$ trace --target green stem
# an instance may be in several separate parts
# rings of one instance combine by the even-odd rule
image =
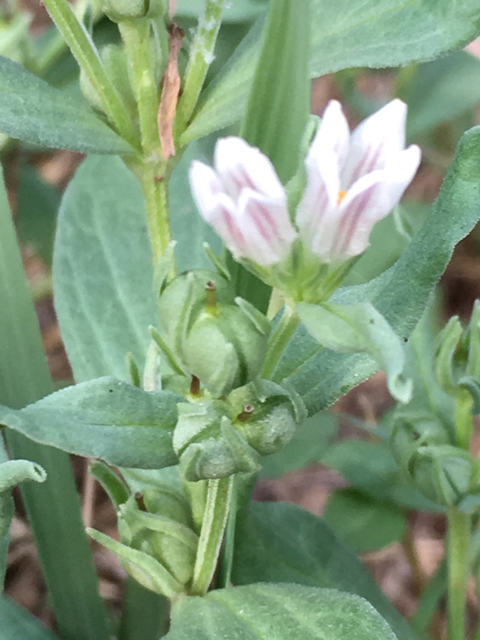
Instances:
[[[287,301],[284,307],[284,311],[280,321],[270,338],[266,357],[262,371],[262,377],[270,379],[286,347],[300,322],[299,318],[292,303]]]
[[[456,412],[456,445],[468,451],[470,448],[470,444],[474,429],[472,410],[473,404],[473,398],[470,392],[465,389],[461,389],[455,400]]]
[[[177,135],[181,135],[185,129],[195,108],[209,68],[214,58],[214,51],[217,38],[220,27],[224,0],[207,0],[206,3],[204,16],[199,24],[191,47],[189,61],[186,71],[183,92],[177,108],[175,127]]]
[[[420,636],[425,634],[434,616],[440,602],[447,590],[447,584],[448,580],[446,559],[443,559],[437,568],[434,575],[419,599],[417,610],[415,614],[410,618],[409,623]]]
[[[206,594],[212,580],[217,564],[229,512],[233,483],[233,475],[222,479],[208,481],[207,497],[205,511],[200,536],[191,590],[191,594],[202,596]]]
[[[468,570],[468,553],[471,528],[471,516],[461,512],[455,507],[450,507],[447,512],[449,525],[448,540],[448,612],[449,640],[465,640],[465,622]]]
[[[155,266],[165,252],[171,241],[172,235],[169,213],[168,196],[168,185],[165,179],[158,183],[156,174],[155,167],[145,162],[142,173],[141,182],[143,191],[146,201],[147,219]]]
[[[145,160],[157,164],[161,159],[161,151],[157,119],[159,103],[157,84],[155,79],[151,54],[150,35],[150,19],[137,19],[139,20],[123,21],[118,24],[127,56],[132,69],[134,90],[138,108],[143,152]]]
[[[94,44],[84,27],[77,18],[71,6],[67,0],[43,0],[50,15],[63,36],[73,55],[84,72],[98,96],[108,116],[124,139],[137,148],[137,134],[133,122],[123,101],[106,73]]]

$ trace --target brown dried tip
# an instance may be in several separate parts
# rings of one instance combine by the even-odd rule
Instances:
[[[141,492],[136,492],[134,497],[137,504],[137,505],[141,511],[147,511],[144,501],[143,496]]]
[[[241,422],[246,422],[246,421],[251,415],[255,409],[255,408],[252,404],[248,404],[243,407],[243,408],[242,412],[237,416],[237,420]]]
[[[216,300],[216,285],[214,281],[208,281],[205,288],[206,289],[207,299],[206,304],[207,308],[216,308],[217,305]]]
[[[199,378],[193,375],[192,377],[190,389],[190,394],[193,396],[199,396],[200,394],[200,382]]]

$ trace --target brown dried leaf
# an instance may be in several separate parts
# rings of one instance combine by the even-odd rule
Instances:
[[[162,95],[158,115],[158,121],[159,133],[162,146],[162,156],[166,161],[176,154],[173,132],[173,122],[175,117],[181,82],[178,70],[178,55],[182,45],[182,40],[185,34],[183,30],[177,25],[173,23],[170,26],[170,52],[167,67],[164,75]]]

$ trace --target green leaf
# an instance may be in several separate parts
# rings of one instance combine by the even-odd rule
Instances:
[[[332,588],[364,598],[382,615],[400,640],[414,640],[414,636],[406,621],[385,596],[369,572],[352,550],[336,537],[333,531],[321,519],[293,504],[275,503],[251,503],[249,513],[238,533],[233,578],[234,584],[243,585],[258,582],[288,582],[310,586]],[[350,637],[357,637],[354,632]]]
[[[290,584],[256,585],[213,591],[203,598],[183,598],[173,608],[171,629],[165,640],[232,640],[341,640],[395,640],[395,636],[377,612],[363,599],[335,591]]]
[[[138,468],[159,468],[175,464],[177,460],[172,447],[172,435],[177,419],[176,404],[184,398],[170,392],[162,391],[150,393],[111,377],[105,377],[63,389],[21,410],[16,411],[0,406],[0,422],[22,433],[34,441],[53,446],[78,455],[103,459],[111,465]]]
[[[21,607],[5,595],[0,598],[0,619],[2,623],[0,630],[0,640],[30,640],[58,640],[58,636],[55,635],[45,627],[29,612]]]
[[[88,158],[76,172],[65,193],[60,210],[55,245],[53,272],[56,310],[63,338],[76,380],[81,381],[106,375],[114,375],[118,378],[128,380],[127,352],[131,354],[142,371],[150,339],[148,326],[157,324],[157,312],[153,288],[153,262],[144,209],[144,201],[139,182],[118,158]]]
[[[390,503],[381,502],[353,489],[339,489],[331,494],[325,508],[323,516],[328,525],[332,527],[336,534],[358,553],[376,551],[402,539],[405,532],[407,524],[405,515],[402,509]]]
[[[463,46],[477,36],[480,30],[480,8],[476,0],[410,0],[381,0],[377,2],[359,2],[353,3],[349,0],[339,0],[333,4],[330,0],[314,0],[313,34],[316,34],[311,65],[312,76],[318,76],[345,68],[358,67],[380,68],[406,65],[413,61],[426,61]]]
[[[475,127],[462,136],[454,161],[448,172],[439,195],[432,207],[425,222],[402,256],[393,267],[369,283],[339,290],[331,300],[337,304],[355,304],[368,301],[382,314],[395,332],[406,341],[425,310],[429,297],[449,262],[456,244],[470,232],[480,217],[478,202],[480,187],[480,127]],[[317,413],[332,404],[354,386],[371,376],[378,369],[372,359],[364,355],[348,355],[320,349],[302,326],[294,335],[276,369],[273,378],[277,382],[288,378],[303,399],[310,414]]]
[[[349,353],[364,352],[373,356],[377,362],[387,373],[389,389],[393,396],[399,401],[405,403],[411,399],[412,383],[402,378],[402,374],[405,364],[405,356],[402,343],[383,316],[370,304],[366,303],[342,306],[329,303],[318,305],[300,302],[296,308],[302,322],[316,339],[326,348]]]
[[[0,55],[0,130],[10,136],[32,144],[46,146],[50,148],[62,148],[85,153],[108,154],[133,154],[133,148],[95,115],[88,105],[51,86],[25,69],[20,65]]]
[[[317,77],[343,69],[363,66],[375,68],[402,66],[413,62],[426,61],[463,46],[476,37],[480,31],[480,9],[476,0],[410,0],[382,0],[378,2],[353,2],[349,0],[313,0],[313,15],[311,27],[313,37],[310,76]],[[231,124],[240,119],[245,110],[248,93],[260,47],[260,35],[263,24],[263,17],[259,17],[254,34],[248,36],[235,53],[230,64],[225,67],[203,95],[189,129],[185,132],[182,143],[201,137]]]
[[[65,640],[82,636],[82,640],[104,640],[110,637],[109,625],[104,605],[98,593],[98,582],[80,511],[80,502],[68,454],[40,445],[10,430],[6,435],[12,457],[35,461],[45,469],[48,477],[45,483],[25,483],[20,487],[30,525],[34,534],[53,610],[60,630]],[[25,275],[3,183],[0,177],[0,310],[0,402],[16,408],[20,408],[48,394],[53,390],[33,302]],[[65,580],[66,575],[75,576],[75,580]]]
[[[409,110],[407,126],[407,137],[412,139],[446,121],[454,118],[466,111],[475,107],[480,100],[480,61],[475,57],[463,51],[457,51],[446,57],[419,66],[415,73],[413,81],[408,93],[408,102]]]
[[[312,462],[320,460],[328,447],[330,439],[338,432],[338,420],[334,413],[323,412],[306,420],[302,426],[298,429],[293,439],[282,450],[275,454],[262,458],[262,467],[261,476],[275,478],[291,471],[305,467]]]
[[[22,243],[31,245],[36,252],[49,267],[52,263],[53,253],[53,247],[57,213],[60,200],[60,195],[55,187],[43,181],[32,165],[24,164],[19,171],[19,183],[17,193],[17,226]]]

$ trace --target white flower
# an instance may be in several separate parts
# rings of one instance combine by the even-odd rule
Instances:
[[[388,215],[396,206],[417,171],[421,157],[419,146],[413,145],[405,150],[405,132],[407,107],[401,100],[393,100],[358,126],[351,134],[340,104],[336,101],[331,101],[325,110],[321,124],[306,159],[307,186],[297,212],[296,220],[303,243],[316,255],[327,263],[338,263],[360,254],[369,246],[369,237],[375,223]]]
[[[257,149],[250,146],[243,139],[235,137],[220,139],[216,144],[214,158],[214,169],[198,161],[193,162],[190,169],[190,182],[193,196],[201,215],[217,232],[233,255],[235,259],[247,258],[262,266],[270,266],[279,262],[287,255],[297,234],[289,219],[286,193],[269,159]]]

